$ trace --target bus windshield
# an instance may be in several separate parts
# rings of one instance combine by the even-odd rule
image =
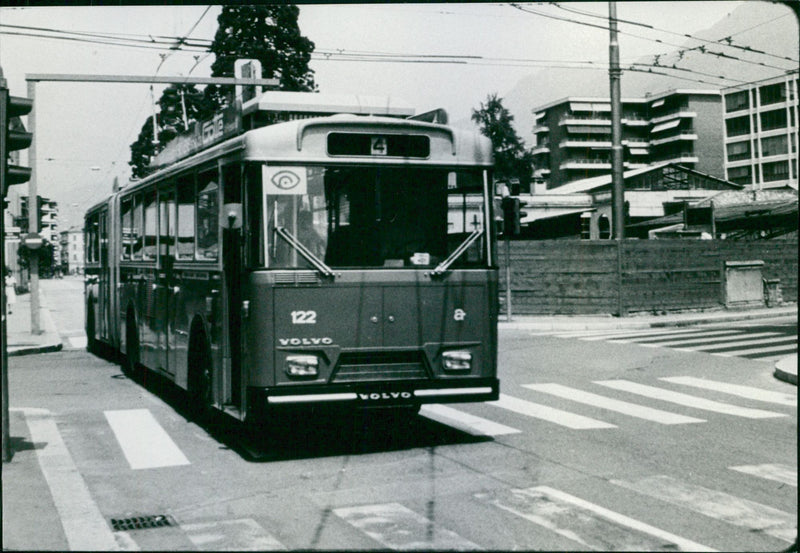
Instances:
[[[393,268],[486,267],[488,263],[486,246],[489,234],[485,231],[484,171],[480,169],[459,170],[413,167],[340,166],[264,166],[261,171],[262,189],[262,214],[256,220],[264,222],[261,242],[266,266],[278,268],[315,268],[324,272],[327,268],[370,267]]]

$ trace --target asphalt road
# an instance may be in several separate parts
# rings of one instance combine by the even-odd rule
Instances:
[[[761,360],[622,341],[534,335],[524,331],[502,331],[500,338],[501,401],[495,403],[425,407],[421,416],[409,420],[374,417],[332,419],[315,414],[284,422],[274,437],[246,436],[219,420],[200,426],[176,409],[175,392],[151,378],[146,385],[126,379],[117,366],[80,350],[81,318],[70,305],[71,283],[61,280],[62,291],[51,307],[63,335],[74,334],[76,347],[58,353],[14,358],[11,367],[12,406],[46,409],[50,432],[57,432],[66,446],[58,463],[73,463],[96,510],[77,520],[78,527],[94,517],[96,524],[146,515],[168,516],[172,526],[112,532],[114,541],[125,548],[185,550],[309,549],[672,550],[774,551],[788,547],[797,533],[797,388],[772,378],[770,364]]]

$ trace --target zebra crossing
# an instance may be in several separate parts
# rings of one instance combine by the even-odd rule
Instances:
[[[579,431],[616,431],[629,419],[665,426],[703,424],[713,417],[734,417],[768,421],[788,416],[786,407],[797,407],[797,395],[684,375],[659,377],[646,384],[622,379],[589,381],[576,386],[550,382],[525,384],[485,406],[455,407],[437,404],[422,406],[421,416],[476,436],[509,437],[525,432],[527,419]],[[578,549],[658,551],[662,550],[715,551],[714,543],[705,543],[701,536],[684,536],[670,526],[669,519],[648,520],[581,493],[551,485],[537,485],[525,488],[503,487],[487,491],[467,492],[464,500],[497,516],[510,517],[531,526],[531,532],[546,532]],[[749,534],[758,534],[786,544],[795,541],[798,514],[667,474],[652,474],[629,478],[610,479],[607,483],[618,494],[630,494],[663,504],[665,508],[698,515]],[[384,503],[333,505],[327,514],[358,533],[371,547],[392,550],[470,550],[493,549],[466,528],[442,522],[423,506],[392,501]],[[105,411],[105,417],[132,470],[148,470],[190,464],[147,409]],[[274,551],[295,549],[304,545],[281,540],[280,530],[252,517],[226,520],[178,520],[179,529],[193,550],[251,550]],[[773,490],[776,482],[785,490],[797,489],[797,467],[776,463],[731,465],[726,471]],[[519,429],[491,420],[499,410],[513,413]],[[583,411],[573,412],[548,406],[548,397],[567,401]],[[127,549],[137,549],[137,529],[117,538]],[[142,434],[159,442],[159,447],[141,447]],[[142,458],[142,450],[160,451],[157,459]],[[608,411],[623,416],[612,423],[601,416]]]
[[[668,348],[679,351],[702,352],[725,357],[742,357],[757,360],[772,362],[797,351],[797,332],[781,332],[773,329],[762,330],[743,324],[732,326],[716,327],[709,326],[686,329],[682,328],[611,330],[585,330],[575,331],[533,332],[532,336],[547,336],[566,339],[576,339],[584,341],[601,341],[610,343],[631,344],[651,348]]]
[[[582,549],[714,551],[727,548],[686,530],[670,526],[674,518],[656,513],[677,511],[700,516],[748,535],[762,535],[770,544],[791,543],[796,537],[797,513],[785,511],[787,494],[797,493],[797,466],[777,463],[733,463],[725,469],[734,478],[755,482],[740,489],[763,488],[776,503],[761,502],[670,474],[648,474],[607,480],[611,495],[631,494],[665,506],[645,516],[634,510],[620,510],[619,504],[551,483],[541,483],[528,487],[502,487],[481,491],[465,491],[463,500],[490,519],[509,517],[531,527],[532,535],[550,534],[562,547]],[[466,406],[425,405],[419,415],[473,435],[505,440],[546,427],[565,428],[575,432],[622,432],[629,421],[662,426],[702,425],[716,419],[753,419],[758,425],[796,414],[797,394],[684,375],[672,375],[639,382],[617,378],[574,383],[534,382],[509,389],[498,401]],[[424,505],[397,500],[378,503],[330,505],[325,514],[362,537],[363,548],[398,550],[469,550],[494,549],[484,535],[471,533],[469,526],[454,524],[460,516],[437,517]],[[149,409],[115,409],[102,412],[120,455],[112,455],[104,463],[127,463],[123,470],[150,471],[192,466],[192,459],[183,452]],[[50,485],[53,497],[68,522],[74,518],[76,497],[80,499],[82,518],[76,519],[74,535],[68,534],[81,549],[94,549],[97,541],[106,549],[133,550],[150,548],[158,528],[111,532],[96,508],[90,513],[97,530],[87,535],[84,521],[92,501],[66,446],[56,451],[50,445],[40,459],[45,476],[69,466],[72,480],[54,478]],[[176,519],[177,528],[170,530],[192,550],[290,550],[309,546],[288,541],[274,521],[253,517],[240,517],[223,520]],[[43,413],[26,413],[34,442],[61,443],[54,420]],[[505,411],[502,423],[492,420]],[[553,399],[559,407],[548,404]]]
[[[719,550],[695,538],[680,535],[669,529],[663,520],[655,524],[610,508],[575,494],[548,485],[539,485],[526,488],[500,488],[486,492],[471,493],[462,500],[476,503],[478,508],[513,517],[532,525],[531,532],[550,532],[566,540],[579,550],[686,551],[715,551]],[[649,497],[662,503],[750,533],[757,533],[775,538],[776,542],[793,543],[797,532],[797,515],[759,502],[663,474],[656,474],[639,478],[611,480],[609,484],[619,492]],[[480,536],[463,537],[470,529],[455,529],[439,522],[423,509],[416,509],[396,502],[335,507],[330,512],[340,521],[363,535],[372,545],[363,548],[406,551],[413,550],[441,550],[464,551],[492,549],[480,543]],[[251,517],[227,520],[179,522],[179,528],[197,551],[279,551],[295,549],[297,544],[286,543],[277,537],[278,529],[272,531]],[[796,488],[796,468],[785,465],[767,464],[728,467],[728,471],[735,471],[760,481],[774,480]],[[127,549],[136,549],[136,530],[126,536]]]

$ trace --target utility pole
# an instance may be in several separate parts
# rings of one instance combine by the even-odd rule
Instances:
[[[609,29],[610,33],[609,56],[609,65],[612,135],[612,191],[613,237],[618,240],[624,239],[625,235],[624,206],[624,185],[623,162],[622,130],[621,119],[621,70],[619,64],[619,51],[616,6],[616,1],[609,1]]]

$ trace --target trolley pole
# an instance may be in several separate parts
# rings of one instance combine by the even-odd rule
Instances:
[[[624,183],[621,114],[621,71],[619,63],[619,50],[616,5],[616,1],[609,1],[609,24],[610,38],[609,51],[610,65],[609,69],[612,131],[612,177],[613,237],[619,240],[624,239],[625,228],[624,213]]]

